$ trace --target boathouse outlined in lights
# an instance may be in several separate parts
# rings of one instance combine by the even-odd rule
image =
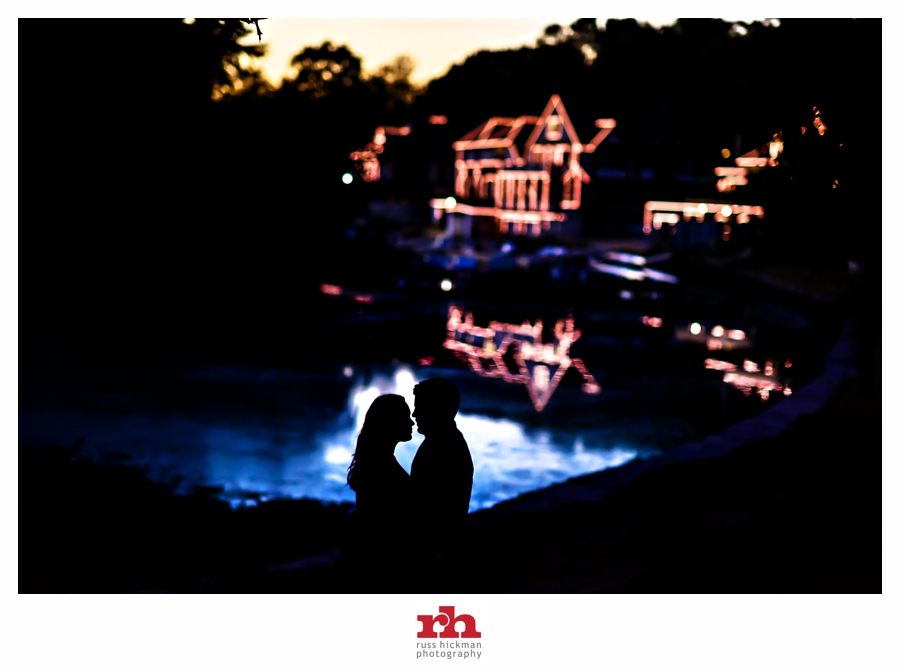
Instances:
[[[594,124],[598,130],[588,144],[581,142],[559,96],[553,94],[540,117],[520,116],[516,118],[494,117],[483,123],[452,145],[456,152],[455,169],[455,198],[431,200],[435,218],[440,219],[445,212],[461,217],[490,217],[497,223],[500,233],[529,234],[536,236],[567,220],[567,212],[580,209],[582,185],[591,181],[580,160],[583,154],[592,153],[617,125],[614,119],[597,119]],[[471,220],[451,227],[462,229],[471,229]],[[555,179],[561,183],[561,189],[551,187]]]

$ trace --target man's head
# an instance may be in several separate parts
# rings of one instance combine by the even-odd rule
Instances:
[[[412,416],[416,419],[418,433],[425,435],[434,427],[440,427],[451,423],[454,419],[459,408],[460,400],[460,392],[456,385],[446,378],[439,377],[422,381],[414,387],[415,403],[415,408]]]

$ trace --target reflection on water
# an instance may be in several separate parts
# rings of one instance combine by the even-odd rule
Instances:
[[[570,347],[581,335],[581,330],[575,330],[573,318],[557,321],[553,331],[554,344],[543,344],[543,323],[538,319],[533,326],[527,321],[519,325],[491,321],[487,328],[475,326],[472,314],[451,305],[449,309],[445,347],[467,363],[472,370],[481,376],[499,378],[506,382],[524,384],[536,410],[541,412],[547,404],[568,369],[572,366],[585,380],[582,391],[595,394],[602,390],[580,359],[568,357]]]
[[[743,372],[739,371],[738,364],[709,358],[704,361],[705,368],[724,372],[723,382],[741,391],[744,395],[748,396],[755,391],[763,402],[768,400],[772,392],[781,392],[786,396],[790,396],[792,392],[787,378],[779,374],[778,363],[768,358],[762,370],[756,362],[748,359],[743,360]],[[784,368],[791,368],[789,358],[785,363]]]

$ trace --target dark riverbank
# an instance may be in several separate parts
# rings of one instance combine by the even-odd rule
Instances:
[[[198,591],[213,574],[257,571],[268,565],[331,550],[339,544],[348,517],[349,505],[325,504],[315,500],[274,500],[236,509],[217,497],[219,490],[198,487],[189,495],[175,495],[173,483],[152,482],[141,467],[120,463],[95,461],[81,455],[76,448],[47,447],[19,449],[19,592],[114,592],[147,590]]]

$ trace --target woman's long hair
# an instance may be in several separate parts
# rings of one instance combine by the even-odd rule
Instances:
[[[401,439],[398,435],[399,418],[404,414],[408,417],[409,409],[404,398],[395,394],[384,394],[375,399],[366,414],[364,424],[358,437],[355,451],[348,469],[347,482],[351,489],[358,492],[360,466],[363,473],[380,458],[385,458],[393,452],[385,448],[381,454],[379,447],[393,446]]]

